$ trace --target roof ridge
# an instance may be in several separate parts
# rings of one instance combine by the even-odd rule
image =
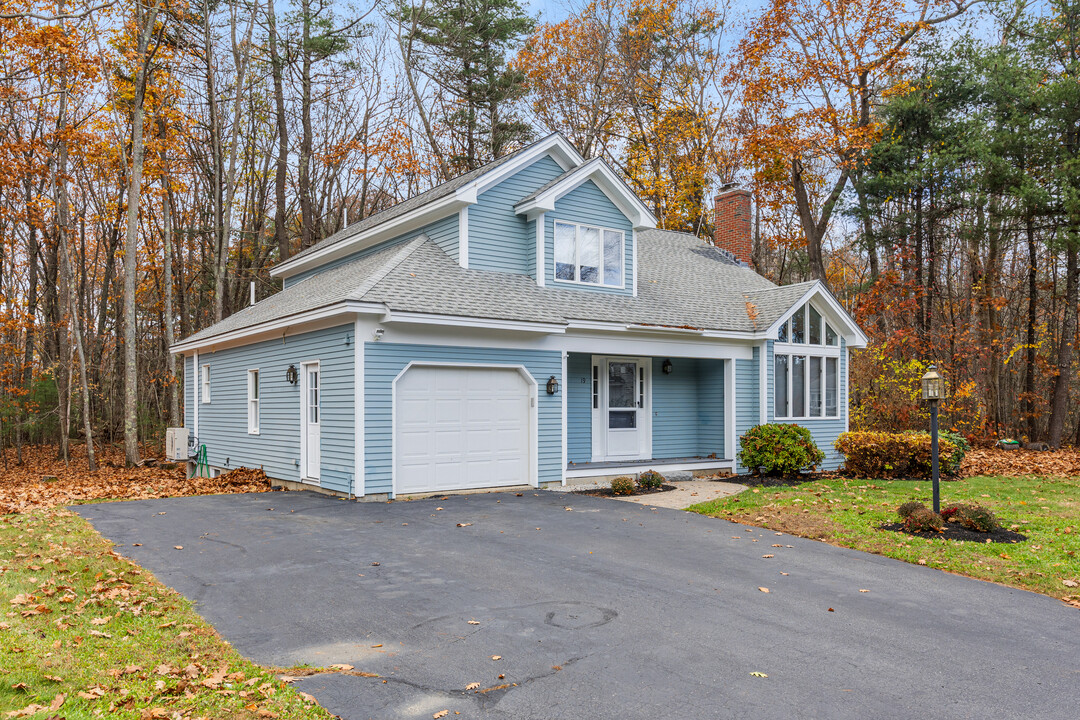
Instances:
[[[425,232],[408,242],[400,249],[378,270],[372,273],[351,293],[347,296],[348,300],[360,301],[376,285],[429,239]]]

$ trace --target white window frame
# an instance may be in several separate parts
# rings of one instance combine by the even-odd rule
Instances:
[[[553,225],[553,248],[552,255],[553,281],[557,283],[582,286],[615,289],[625,289],[626,283],[626,235],[625,231],[614,228],[600,226],[555,219]],[[598,231],[600,236],[600,262],[598,274],[600,281],[595,283],[581,281],[580,279],[570,280],[559,278],[557,268],[557,253],[555,247],[557,228],[560,224],[575,227],[574,242],[574,261],[575,279],[580,275],[580,238],[582,229],[593,229]],[[604,232],[614,232],[620,235],[621,264],[618,285],[604,283]]]
[[[840,361],[841,353],[839,347],[825,346],[815,346],[803,344],[776,343],[774,347],[772,373],[774,378],[773,399],[774,420],[813,420],[836,419],[840,417],[843,374]],[[776,357],[786,356],[788,360],[787,387],[787,412],[782,415],[775,411],[776,381]],[[810,357],[822,358],[819,377],[822,398],[821,403],[822,415],[810,415]],[[805,414],[800,415],[790,414],[793,400],[794,357],[805,357],[803,372],[803,393]],[[826,398],[827,358],[835,358],[837,362],[837,401],[835,414],[827,414],[827,405]]]
[[[783,322],[777,332],[777,342],[786,345],[790,345],[797,348],[829,348],[838,349],[840,345],[841,335],[834,326],[831,326],[824,312],[811,302],[806,302],[801,307],[796,309],[789,318]],[[821,342],[817,344],[811,344],[809,340],[810,336],[810,311],[811,306],[821,317]],[[803,336],[806,341],[799,343],[792,342],[792,327],[794,315],[798,313],[801,308],[803,312]],[[830,345],[826,343],[830,327],[836,340],[836,344]],[[786,333],[787,341],[779,340],[781,333]],[[813,354],[817,351],[808,351]]]
[[[203,364],[201,367],[201,402],[204,404],[211,404],[211,381],[210,364]]]
[[[260,409],[261,389],[259,385],[260,373],[258,368],[252,368],[247,371],[247,401],[248,423],[248,435],[260,435]]]

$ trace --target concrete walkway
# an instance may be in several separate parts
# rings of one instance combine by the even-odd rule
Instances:
[[[676,486],[675,490],[644,495],[624,496],[614,496],[614,499],[636,503],[652,507],[658,507],[676,509],[684,509],[696,504],[739,493],[745,490],[746,486],[735,483],[713,480],[695,479],[690,480],[671,482]]]

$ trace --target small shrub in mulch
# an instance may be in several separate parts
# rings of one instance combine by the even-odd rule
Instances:
[[[637,488],[642,491],[656,490],[663,487],[665,479],[663,475],[656,471],[652,470],[648,470],[639,474],[637,481]]]
[[[616,495],[632,495],[635,490],[635,484],[633,479],[627,476],[619,476],[611,480],[610,486],[611,494]]]
[[[777,475],[787,477],[798,477],[801,472],[814,470],[826,458],[816,445],[810,432],[807,428],[795,424],[779,423],[770,423],[755,426],[749,429],[740,439],[739,461],[755,475]]]
[[[999,520],[990,509],[974,504],[954,504],[943,509],[939,516],[919,501],[910,501],[902,504],[897,511],[901,522],[880,525],[880,529],[901,532],[929,539],[939,538],[959,541],[997,543],[1014,543],[1026,540],[1026,536],[1003,528]]]

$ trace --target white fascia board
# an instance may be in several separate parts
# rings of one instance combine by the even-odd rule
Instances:
[[[569,141],[559,133],[555,133],[538,142],[520,155],[477,178],[466,187],[478,195],[490,189],[547,154],[566,172],[582,165],[586,161]]]
[[[524,214],[529,217],[539,212],[553,211],[558,200],[591,179],[600,189],[632,223],[635,230],[642,229],[655,228],[657,222],[652,213],[600,156],[587,162],[570,175],[538,195],[516,205],[514,209],[516,214]]]
[[[344,324],[350,320],[346,315],[353,314],[370,314],[384,316],[388,314],[386,306],[379,303],[365,303],[353,301],[345,301],[302,313],[287,316],[248,327],[193,341],[183,341],[170,347],[170,353],[180,354],[190,350],[208,349],[212,351],[230,346],[248,344],[272,337],[278,337],[290,333],[307,332],[317,328],[311,326],[329,327],[339,323]]]
[[[821,299],[833,316],[827,319],[844,326],[846,330],[842,332],[849,347],[860,348],[866,347],[869,342],[868,338],[850,315],[820,281],[815,281],[799,300],[792,305],[786,312],[765,331],[764,337],[768,339],[776,339],[779,328],[785,322],[801,307],[812,299]]]
[[[291,259],[270,269],[271,277],[288,277],[360,251],[379,243],[421,228],[444,217],[457,213],[460,209],[476,202],[475,193],[468,190],[455,193],[375,226],[353,236],[334,243],[301,258]]]
[[[765,339],[766,334],[762,332],[751,333],[735,331],[707,330],[703,329],[666,327],[605,321],[573,320],[568,323],[567,331],[576,331],[625,332],[645,334],[662,333],[689,335],[712,340],[726,340],[749,341]]]
[[[705,331],[699,328],[688,328],[635,324],[631,324],[627,326],[627,330],[631,332],[694,335],[703,336]]]
[[[563,324],[479,318],[463,316],[451,316],[427,313],[405,312],[392,311],[382,322],[386,323],[401,323],[461,327],[489,328],[503,330],[525,332],[533,332],[547,334],[560,334],[565,332],[566,328]]]

